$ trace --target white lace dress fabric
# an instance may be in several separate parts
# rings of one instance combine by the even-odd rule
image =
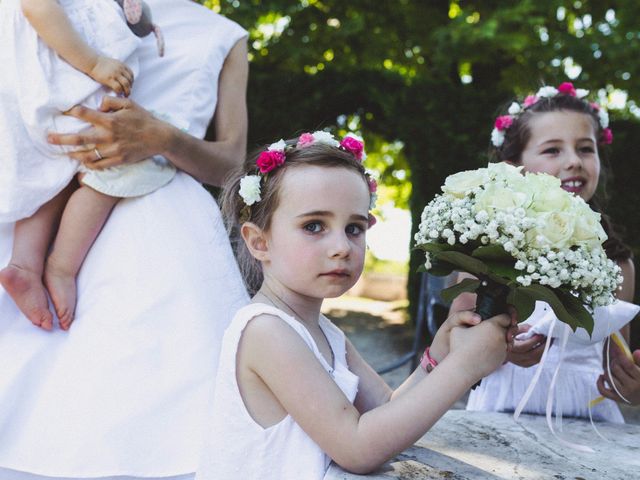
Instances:
[[[589,418],[589,402],[600,396],[596,386],[597,379],[603,371],[603,338],[613,331],[617,330],[630,321],[638,311],[637,306],[624,302],[617,302],[610,306],[596,309],[595,316],[594,341],[590,340],[585,330],[578,329],[577,333],[570,335],[561,362],[560,355],[561,333],[565,326],[558,321],[554,328],[553,341],[543,365],[540,377],[522,413],[545,415],[551,382],[556,368],[560,362],[560,366],[553,397],[553,411],[555,415]],[[478,387],[470,392],[466,410],[487,411],[514,412],[519,404],[533,379],[538,365],[526,368],[507,363],[485,378]],[[555,317],[549,306],[543,302],[538,302],[536,309],[526,323],[532,325],[534,330],[546,335]],[[608,399],[592,407],[592,419],[617,423],[625,423],[616,402]]]
[[[1,0],[0,6],[0,63],[3,67],[0,85],[0,222],[11,222],[30,216],[43,204],[52,198],[67,185],[78,170],[85,172],[84,183],[105,194],[120,197],[144,195],[169,182],[175,174],[175,168],[160,157],[100,172],[79,168],[78,163],[66,156],[64,148],[50,145],[46,141],[46,134],[51,131],[62,133],[78,131],[87,125],[76,119],[61,114],[75,105],[82,104],[95,109],[105,95],[113,93],[67,63],[45,44],[23,15],[20,6],[20,0]],[[120,9],[114,0],[58,0],[75,29],[92,48],[104,55],[127,63],[137,78],[139,73],[137,51],[140,41],[127,27]]]
[[[213,398],[213,389],[221,338],[234,313],[248,301],[218,208],[210,194],[191,176],[179,171],[171,183],[145,196],[120,200],[91,250],[78,277],[78,301],[75,320],[69,332],[47,332],[34,327],[17,309],[9,296],[0,289],[0,480],[34,480],[102,478],[133,479],[192,479],[197,466]],[[139,49],[141,71],[151,72],[136,81],[137,97],[151,109],[189,120],[185,128],[198,138],[203,136],[216,108],[218,74],[229,51],[246,33],[240,26],[189,0],[147,0],[166,38],[166,56],[159,59],[154,36],[145,37]],[[11,252],[13,223],[0,223],[0,264],[6,264]]]
[[[278,316],[298,333],[306,343],[327,372],[331,372],[331,367],[323,357],[311,335],[302,324],[281,310],[265,304],[251,304],[238,311],[224,337],[214,400],[214,417],[208,427],[209,436],[203,455],[203,459],[196,476],[196,480],[225,480],[248,479],[273,480],[293,479],[322,480],[331,460],[322,450],[289,415],[274,425],[264,428],[253,419],[245,407],[236,379],[236,354],[241,335],[248,322],[258,315],[267,314]],[[336,367],[331,375],[348,400],[353,403],[357,393],[359,378],[348,369],[346,358],[346,342],[343,332],[322,316],[320,325],[328,340],[334,353]]]

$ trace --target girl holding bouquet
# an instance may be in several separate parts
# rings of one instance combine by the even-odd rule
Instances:
[[[563,189],[581,197],[595,210],[601,212],[595,197],[601,175],[602,146],[612,142],[612,134],[608,126],[608,116],[603,108],[586,100],[587,91],[575,88],[568,82],[557,87],[543,87],[537,93],[526,98],[522,104],[514,101],[505,115],[498,117],[492,135],[495,159],[523,167],[524,172],[544,173],[558,177]],[[545,328],[553,314],[547,304],[537,306],[530,318],[519,327],[519,334],[508,357],[508,363],[483,380],[479,387],[471,391],[467,409],[486,411],[515,411],[537,371],[530,366],[539,363],[545,348]],[[590,343],[577,341],[570,335],[563,357],[556,388],[555,406],[556,414],[589,418],[589,402],[599,396],[596,382],[602,371],[603,342]],[[621,269],[624,280],[616,295],[619,300],[632,301],[634,293],[634,266],[630,249],[620,240],[606,216],[602,214],[602,226],[609,237],[604,246],[607,256],[618,264]],[[538,383],[524,407],[524,413],[544,414],[554,372],[560,361],[561,353],[557,343],[551,343]],[[593,406],[592,414],[594,419],[616,422],[624,421],[615,401],[606,400]],[[595,321],[607,323],[615,316],[628,315],[627,322],[635,314],[621,313],[630,305],[618,302],[604,309],[595,309]],[[463,293],[454,300],[450,312],[474,308],[475,294]],[[628,326],[623,329],[623,336],[628,340]]]
[[[196,478],[200,480],[248,478],[274,479],[291,478],[322,479],[331,459],[352,472],[368,472],[407,447],[425,433],[467,388],[485,373],[494,370],[504,360],[507,348],[506,334],[514,330],[508,315],[500,315],[483,322],[473,312],[459,312],[448,319],[439,331],[417,370],[394,392],[363,359],[340,330],[319,312],[324,298],[340,296],[355,284],[363,269],[366,233],[373,220],[369,213],[375,194],[375,185],[362,166],[362,141],[348,135],[340,143],[326,132],[304,133],[296,140],[276,142],[249,161],[229,180],[223,195],[223,212],[233,232],[238,230],[244,241],[238,247],[238,259],[249,290],[255,293],[251,304],[239,310],[224,336],[213,404],[213,422],[209,427],[211,438]]]

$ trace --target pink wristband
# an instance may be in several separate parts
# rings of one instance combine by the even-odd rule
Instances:
[[[420,365],[428,374],[438,365],[438,362],[430,356],[429,349],[430,351],[430,347],[427,347],[421,358]]]

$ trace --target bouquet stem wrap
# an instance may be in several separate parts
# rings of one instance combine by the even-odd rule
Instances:
[[[476,291],[477,297],[475,311],[484,320],[497,315],[508,313],[507,304],[507,297],[510,289],[506,286],[486,279],[481,281],[480,285]]]

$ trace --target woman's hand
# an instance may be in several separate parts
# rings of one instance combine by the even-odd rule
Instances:
[[[628,358],[618,347],[614,342],[610,342],[610,348],[609,354],[610,358],[610,368],[612,377],[610,378],[605,366],[605,373],[598,378],[597,383],[598,390],[602,396],[618,402],[625,402],[612,386],[612,381],[625,399],[629,401],[632,405],[640,405],[640,350],[633,351],[632,359]]]
[[[527,368],[539,363],[545,348],[546,337],[539,334],[525,340],[520,340],[514,338],[513,346],[507,356],[507,361],[519,366]],[[518,326],[514,336],[515,338],[518,334],[527,332],[532,326],[524,324]]]
[[[48,141],[53,144],[79,147],[76,151],[70,152],[69,156],[79,161],[88,168],[99,170],[115,166],[137,162],[162,152],[164,143],[170,134],[171,125],[157,119],[150,113],[131,100],[109,96],[105,96],[99,110],[94,110],[81,106],[76,106],[65,113],[92,125],[78,133],[70,134],[49,133]]]

